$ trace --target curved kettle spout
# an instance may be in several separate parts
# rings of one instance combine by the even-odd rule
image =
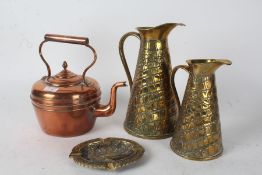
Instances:
[[[119,87],[123,87],[127,86],[125,81],[123,82],[118,82],[113,85],[111,89],[111,94],[109,103],[106,105],[101,105],[101,104],[95,109],[94,116],[97,117],[104,117],[112,115],[115,111],[116,107],[116,96],[117,88]]]

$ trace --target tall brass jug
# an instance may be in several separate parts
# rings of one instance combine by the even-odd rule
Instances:
[[[122,37],[119,44],[119,50],[120,56],[128,78],[131,92],[126,118],[124,124],[125,130],[130,134],[138,137],[150,139],[160,139],[172,136],[174,129],[173,127],[176,115],[174,94],[171,88],[170,77],[172,69],[170,61],[169,49],[168,48],[167,37],[170,31],[175,27],[184,24],[176,23],[169,23],[154,27],[139,27],[136,29],[140,32],[129,32]],[[123,49],[124,41],[129,36],[135,36],[141,40],[140,48],[134,79],[132,80],[128,66],[125,57]]]
[[[219,67],[224,64],[230,65],[232,61],[226,60],[204,59],[200,60],[187,60],[188,65],[180,65],[175,67],[170,78],[173,79],[177,70],[181,68],[185,70],[189,73],[189,77],[186,88],[182,104],[180,107],[179,101],[175,87],[174,80],[172,84],[174,92],[176,95],[176,99],[178,111],[178,119],[175,126],[175,131],[170,145],[173,151],[179,155],[188,159],[197,160],[208,160],[213,159],[221,155],[223,149],[222,144],[221,131],[217,98],[217,93],[216,88],[214,71]]]

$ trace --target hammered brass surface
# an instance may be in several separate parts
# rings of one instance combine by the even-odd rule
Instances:
[[[110,137],[105,139],[100,138],[94,139],[81,143],[73,148],[69,156],[71,158],[78,164],[85,167],[102,169],[111,170],[115,170],[121,167],[126,166],[130,164],[135,162],[143,156],[144,150],[142,146],[135,142],[127,139]]]
[[[220,66],[224,64],[231,64],[231,62],[227,60],[187,60],[188,66],[178,66],[173,70],[172,77],[173,79],[177,70],[181,68],[189,72],[189,77],[186,88],[182,104],[179,108],[179,114],[171,144],[172,150],[179,155],[188,159],[197,160],[208,160],[213,159],[221,155],[223,150],[221,133],[221,129],[219,117],[219,113],[217,97],[217,92],[215,82],[215,76],[214,71]]]
[[[125,130],[130,134],[138,137],[150,139],[160,139],[172,136],[174,129],[174,123],[176,114],[174,94],[171,88],[170,80],[171,70],[170,56],[168,47],[167,38],[168,33],[176,26],[182,24],[173,24],[169,23],[154,28],[152,27],[138,27],[139,33],[130,32],[122,37],[120,41],[120,56],[128,77],[131,90],[131,94],[124,126]],[[140,49],[134,77],[132,81],[123,51],[123,44],[128,35],[136,36],[141,39]]]
[[[141,46],[143,48],[137,63],[135,75],[131,92],[131,97],[129,101],[128,109],[124,125],[126,130],[133,135],[140,137],[153,138],[162,138],[169,137],[173,133],[173,129],[175,113],[175,108],[173,94],[170,85],[170,81],[171,67],[168,49],[166,45],[166,41],[159,41],[153,40],[151,41],[144,41]]]

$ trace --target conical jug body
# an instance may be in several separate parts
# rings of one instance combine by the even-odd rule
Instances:
[[[179,108],[178,117],[173,137],[171,141],[171,147],[174,152],[183,157],[194,160],[208,160],[213,159],[221,155],[223,149],[222,144],[221,130],[217,97],[217,92],[215,82],[215,76],[214,71],[223,64],[231,64],[230,60],[187,60],[188,65],[181,65],[174,68],[172,75],[172,79],[179,68],[186,70],[189,74],[189,76],[182,104],[176,107]],[[179,105],[179,100],[176,95],[177,100]]]
[[[172,69],[171,67],[169,50],[168,48],[167,37],[170,31],[176,26],[183,24],[169,23],[154,27],[141,27],[137,28],[140,33],[132,32],[128,33],[121,38],[120,43],[120,55],[127,74],[131,90],[131,96],[130,96],[128,108],[124,125],[125,130],[130,134],[138,137],[150,139],[157,139],[166,138],[172,136],[174,129],[173,127],[176,115],[174,94],[171,88],[170,77]],[[123,44],[125,39],[131,35],[135,36],[141,40],[140,47],[134,78],[132,80],[125,58],[123,51]]]

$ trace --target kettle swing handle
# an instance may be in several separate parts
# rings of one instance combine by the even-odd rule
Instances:
[[[182,69],[189,73],[189,66],[187,65],[179,65],[175,67],[174,67],[171,74],[171,86],[174,93],[176,105],[177,113],[177,119],[179,116],[181,105],[180,100],[176,89],[175,82],[175,78],[174,80],[176,72],[180,69]]]
[[[125,34],[121,37],[121,38],[119,42],[119,51],[120,57],[126,73],[129,83],[130,87],[130,91],[131,90],[133,83],[133,82],[130,72],[125,56],[124,51],[124,43],[126,39],[130,36],[134,36],[139,39],[141,39],[140,34],[136,32],[129,32]]]
[[[49,41],[64,43],[74,44],[83,45],[87,47],[92,51],[94,56],[93,59],[92,63],[83,71],[82,76],[84,82],[86,85],[85,75],[88,69],[92,67],[96,61],[97,59],[97,55],[95,49],[91,46],[89,44],[89,39],[85,37],[80,37],[63,35],[51,34],[46,34],[44,37],[44,41],[41,42],[39,46],[39,54],[42,60],[45,64],[47,68],[48,73],[48,77],[52,76],[51,75],[51,70],[49,65],[45,59],[44,58],[43,53],[42,55],[42,50],[43,44]]]

